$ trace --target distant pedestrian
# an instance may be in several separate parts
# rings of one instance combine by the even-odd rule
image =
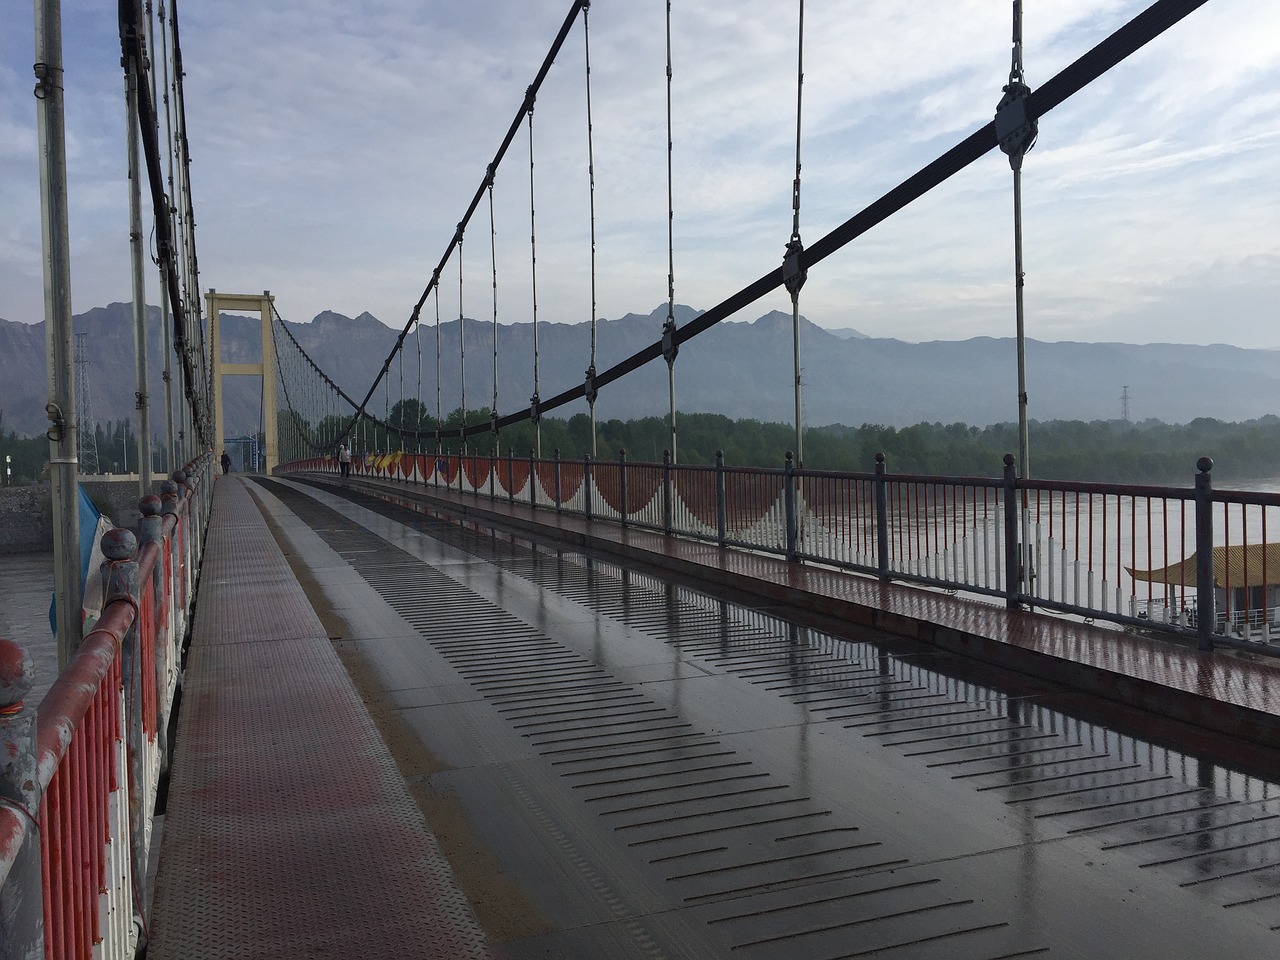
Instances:
[[[221,455],[220,461],[223,474],[229,474],[232,469],[232,464],[231,459],[227,452],[224,450]]]
[[[341,478],[345,478],[349,477],[351,460],[351,453],[347,445],[344,444],[339,447],[338,458]]]

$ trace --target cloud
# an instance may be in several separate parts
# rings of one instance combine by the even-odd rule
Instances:
[[[199,251],[205,285],[273,290],[284,315],[302,320],[328,308],[403,325],[476,189],[569,5],[490,0],[438,5],[397,0],[227,0],[181,8]],[[1280,7],[1209,4],[1041,121],[1040,142],[1025,164],[1028,306],[1041,338],[1200,339],[1206,305],[1219,299],[1235,305],[1214,333],[1254,343],[1269,285],[1255,269],[1279,255],[1280,166],[1273,162],[1280,125]],[[844,0],[805,7],[802,234],[809,245],[991,117],[1010,66],[1008,3],[974,0],[910,6],[888,0]],[[676,4],[672,16],[676,299],[708,307],[777,265],[790,230],[796,106],[795,9],[769,0],[740,0],[732,4]],[[998,153],[985,159],[810,271],[802,309],[815,322],[919,340],[1009,332],[1012,312],[1011,174]],[[667,298],[666,43],[662,5],[594,4],[590,13],[598,314],[648,310]],[[64,0],[75,304],[85,307],[128,296],[127,189],[124,180],[123,103],[113,11],[84,0]],[[540,317],[577,320],[590,313],[590,227],[583,34],[578,23],[548,76],[533,115]],[[0,198],[7,216],[0,232],[0,316],[34,320],[41,316],[38,185],[29,78],[0,68]],[[526,320],[532,310],[528,133],[522,125],[497,176],[494,193],[500,317]],[[1030,4],[1025,19],[1027,80],[1039,85],[1147,6],[1145,0]],[[464,242],[464,309],[479,317],[493,310],[487,197]],[[20,11],[0,63],[29,61],[30,13]],[[455,262],[440,295],[445,316],[458,312]],[[781,293],[759,306],[787,308]]]

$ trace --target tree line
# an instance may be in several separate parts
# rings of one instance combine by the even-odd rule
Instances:
[[[1214,476],[1228,481],[1280,477],[1280,417],[1271,415],[1242,423],[1201,418],[1186,424],[1167,424],[1158,420],[1034,421],[1029,425],[1032,476],[1045,479],[1189,485],[1198,459],[1207,455],[1215,462]],[[1011,422],[979,427],[962,423],[922,422],[904,428],[868,423],[857,427],[836,424],[805,429],[803,467],[856,473],[874,471],[876,453],[883,453],[890,472],[954,476],[999,476],[1005,453],[1018,453],[1018,426]],[[699,413],[676,414],[678,461],[691,464],[713,464],[718,450],[730,466],[782,466],[786,451],[795,448],[794,425]],[[624,449],[629,460],[657,462],[671,445],[669,422],[665,417],[604,420],[597,423],[597,455],[612,460]],[[390,430],[372,431],[353,445],[359,450],[434,452],[435,420],[415,398],[398,403],[389,413]],[[587,414],[577,414],[567,419],[548,417],[541,421],[541,455],[580,458],[591,451],[591,423]],[[535,427],[527,421],[494,433],[473,434],[466,447],[473,452],[508,454],[527,457],[535,445]],[[442,430],[489,422],[489,410],[482,408],[465,413],[459,408],[443,419]],[[443,452],[457,452],[460,444],[456,441],[441,443]],[[402,436],[395,428],[418,433]]]
[[[1183,425],[1157,421],[1033,421],[1030,426],[1032,476],[1045,479],[1189,485],[1200,456],[1213,458],[1215,479],[1234,481],[1280,477],[1280,417],[1273,415],[1241,423],[1202,418]],[[889,472],[953,476],[999,476],[1004,454],[1017,451],[1017,425],[1010,422],[981,427],[958,423],[924,422],[901,428],[875,424],[818,426],[804,430],[804,467],[857,473],[874,471],[876,453],[884,453]],[[729,466],[779,467],[795,444],[794,426],[711,414],[677,414],[678,460],[690,464],[712,464],[720,450]],[[359,427],[346,440],[357,453],[394,451],[435,452],[435,420],[416,399],[408,399],[391,409],[387,427]],[[669,423],[664,416],[630,420],[606,419],[597,424],[597,454],[602,459],[615,459],[624,448],[630,460],[658,462],[670,445]],[[44,437],[24,438],[0,430],[0,467],[9,455],[7,483],[30,483],[47,477],[48,442]],[[541,455],[578,459],[591,452],[591,423],[586,413],[564,418],[546,417],[541,422]],[[136,436],[128,419],[95,424],[100,472],[136,471]],[[493,434],[487,431],[468,438],[468,451],[528,457],[536,442],[534,425],[526,421]],[[304,431],[315,449],[292,452],[281,449],[282,456],[336,452],[346,420],[329,416]],[[488,409],[455,410],[442,420],[441,429],[490,422]],[[458,452],[459,443],[442,443],[443,453]]]

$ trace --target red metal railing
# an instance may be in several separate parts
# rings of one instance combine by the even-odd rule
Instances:
[[[976,478],[886,474],[882,458],[875,473],[845,473],[792,469],[740,468],[628,462],[623,457],[607,461],[527,460],[534,484],[526,498],[531,504],[720,543],[971,594],[1002,597],[1008,606],[1030,605],[1134,627],[1197,635],[1202,646],[1235,641],[1265,652],[1280,653],[1272,642],[1280,624],[1280,491],[1236,492],[1211,490],[1208,461],[1203,461],[1196,489],[1019,479],[1009,457],[1002,478]],[[477,478],[502,464],[474,467]]]
[[[24,685],[10,676],[0,677],[0,728],[9,762],[0,813],[0,887],[6,907],[0,916],[0,935],[14,956],[44,956],[50,960],[132,957],[145,924],[141,906],[155,797],[164,750],[163,735],[173,703],[178,663],[202,537],[212,456],[190,463],[186,471],[162,485],[164,498],[144,497],[139,527],[143,542],[140,550],[132,533],[113,529],[104,539],[106,593],[102,613],[40,704],[38,714],[18,700]]]

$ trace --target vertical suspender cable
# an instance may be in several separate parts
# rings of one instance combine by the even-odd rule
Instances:
[[[799,0],[797,75],[796,142],[792,203],[793,211],[793,225],[790,239],[786,247],[783,267],[784,283],[792,299],[795,444],[795,465],[803,466],[803,430],[802,377],[800,341],[799,295],[807,275],[803,262],[803,246],[800,235],[802,111],[804,19],[804,0]]]
[[[1021,476],[1030,477],[1029,453],[1028,404],[1025,361],[1024,280],[1022,241],[1022,193],[1021,170],[1024,156],[1034,145],[1038,131],[1036,121],[1028,117],[1027,102],[1031,90],[1024,80],[1022,38],[1022,0],[1013,0],[1012,10],[1013,18],[1011,66],[1007,85],[1003,89],[1004,95],[998,105],[995,120],[997,138],[1001,148],[1008,156],[1013,175],[1016,328],[1019,426],[1019,464]]]
[[[404,350],[397,351],[399,360],[398,372],[399,384],[399,413],[397,420],[399,450],[403,451],[404,445],[405,416],[406,412],[404,393],[403,361]]]
[[[529,99],[527,116],[529,153],[529,185],[531,233],[530,237],[531,271],[533,370],[533,382],[534,390],[531,399],[531,416],[535,431],[535,456],[541,459],[540,400],[537,281],[535,189],[534,164],[533,103]]]
[[[498,433],[497,429],[499,394],[498,365],[498,315],[497,292],[496,241],[496,230],[494,214],[492,169],[491,168],[488,191],[491,244],[492,291],[493,317],[492,372],[493,381],[492,402],[490,412],[491,434],[491,453],[495,458],[498,454]]]
[[[420,432],[423,424],[421,395],[422,375],[422,353],[420,333],[421,325],[420,320],[415,319],[415,337],[417,353],[417,378],[415,396],[416,400],[415,419],[414,427],[417,441],[416,452],[420,454],[422,449],[421,436]]]
[[[142,24],[121,19],[120,28],[122,36],[127,32],[133,35],[132,52],[124,61],[125,79],[127,157],[129,176],[129,222],[132,304],[135,356],[135,408],[137,415],[137,454],[139,497],[146,495],[151,487],[151,440],[146,325],[146,302],[141,205],[141,164],[138,144],[140,133],[139,86],[144,65],[142,61],[143,37],[138,35]]]
[[[435,305],[435,333],[436,337],[435,352],[435,376],[437,400],[436,407],[436,448],[435,452],[438,458],[441,452],[441,437],[440,432],[443,424],[441,403],[442,399],[441,374],[441,340],[440,319],[438,269],[435,283],[434,281]]]
[[[589,405],[591,433],[591,456],[597,458],[597,433],[595,403],[597,396],[595,385],[597,347],[596,237],[593,132],[591,88],[591,69],[589,27],[589,0],[583,3],[583,25],[585,68],[586,113],[589,187],[590,235],[590,289],[591,295],[590,362],[587,372],[587,381],[585,395]]]
[[[1023,242],[1022,231],[1022,189],[1021,172],[1024,156],[1034,145],[1038,132],[1037,121],[1029,116],[1027,102],[1032,90],[1024,81],[1022,39],[1022,0],[1013,0],[1011,68],[995,117],[996,136],[1001,150],[1007,154],[1013,175],[1016,334],[1019,426],[1019,468],[1022,479],[1030,476],[1028,410],[1025,353]],[[1029,592],[1035,576],[1030,536],[1030,519],[1027,495],[1024,488],[1020,513],[1022,555],[1018,593]]]
[[[463,261],[464,251],[460,225],[459,229],[460,233],[457,246],[458,256],[459,321],[460,371],[461,416],[459,452],[463,454],[467,452],[467,443],[466,428],[468,424],[468,417],[465,382],[465,322],[463,309],[464,295]]]
[[[666,0],[666,81],[667,161],[668,226],[668,315],[663,328],[663,354],[668,367],[669,405],[669,435],[671,462],[676,462],[677,457],[676,410],[674,364],[678,351],[675,335],[676,325],[674,315],[674,263],[673,240],[674,218],[672,164],[673,143],[672,132],[672,81],[673,75],[671,45],[671,0]]]
[[[170,308],[168,297],[163,295],[166,269],[163,258],[159,258],[159,282],[161,313],[162,350],[165,417],[165,465],[161,472],[167,474],[178,467],[179,461],[175,444],[171,367],[171,351]],[[148,48],[152,51],[153,59],[157,48],[157,31],[152,7],[148,3]],[[159,75],[153,64],[150,74],[152,87],[151,96],[153,104],[159,103],[160,89]],[[160,23],[159,44],[167,48],[163,35],[165,15],[163,0],[161,0],[159,12]],[[166,197],[164,216],[169,219],[172,204],[170,198]],[[167,123],[168,109],[167,80],[163,93]],[[167,78],[167,52],[163,52],[160,57]],[[169,160],[169,171],[170,197],[172,189],[172,164]],[[157,140],[159,137],[159,117],[158,112],[156,116]],[[170,136],[167,132],[165,142],[167,154]]]

